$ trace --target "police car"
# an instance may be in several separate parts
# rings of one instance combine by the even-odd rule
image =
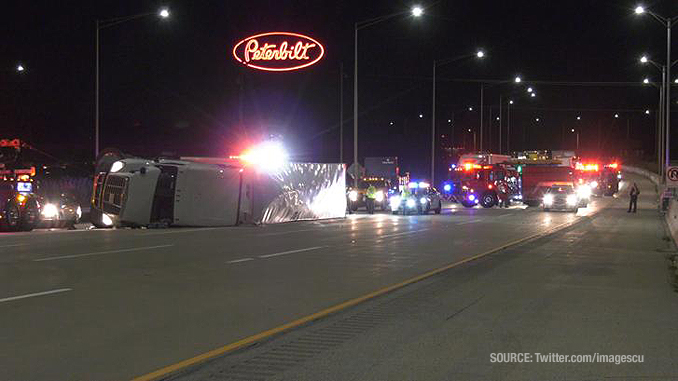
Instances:
[[[432,209],[436,214],[440,214],[442,210],[442,197],[439,191],[425,182],[409,182],[407,191],[403,191],[400,195],[392,195],[389,200],[391,208],[393,214],[408,214],[412,213],[423,214],[428,214]]]

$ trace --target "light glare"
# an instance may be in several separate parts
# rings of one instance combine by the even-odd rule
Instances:
[[[412,8],[412,15],[415,17],[420,17],[423,13],[423,8],[420,7],[420,6],[416,6]]]
[[[640,6],[637,6],[635,9],[635,13],[638,14],[643,14],[645,12],[644,7]]]
[[[164,18],[168,18],[170,15],[170,13],[168,9],[164,8],[160,10],[159,15],[160,17]]]

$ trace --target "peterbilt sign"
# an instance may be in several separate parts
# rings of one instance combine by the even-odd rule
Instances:
[[[301,34],[289,32],[268,32],[245,38],[235,45],[232,52],[235,59],[245,66],[255,69],[276,72],[298,70],[312,65],[318,62],[324,55],[324,48],[317,40]]]

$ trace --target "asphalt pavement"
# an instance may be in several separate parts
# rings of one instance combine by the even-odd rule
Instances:
[[[514,338],[519,322],[513,320],[518,309],[526,320],[533,302],[545,316],[557,312],[548,296],[573,298],[581,292],[591,303],[595,294],[582,283],[581,288],[561,286],[563,293],[548,294],[550,275],[568,283],[563,271],[572,278],[592,266],[607,268],[604,257],[589,260],[607,243],[656,253],[639,271],[623,267],[633,262],[633,255],[615,257],[633,287],[654,284],[642,295],[664,291],[662,295],[652,295],[654,309],[647,312],[653,320],[678,311],[669,287],[663,283],[655,241],[664,235],[656,212],[647,205],[634,217],[617,211],[625,199],[598,198],[577,213],[542,212],[537,208],[490,209],[454,207],[445,209],[442,215],[406,216],[356,214],[345,219],[296,223],[259,227],[249,226],[218,228],[146,230],[138,229],[52,231],[0,234],[0,358],[3,379],[30,380],[116,380],[133,378],[237,341],[430,271],[492,250],[515,241],[560,228],[567,230],[524,245],[513,256],[508,249],[443,273],[459,275],[459,285],[441,288],[441,303],[456,307],[482,295],[475,304],[487,310],[473,313],[473,305],[453,319],[455,336],[462,333],[466,356],[458,356],[462,347],[445,347],[439,340],[440,362],[458,365],[461,360],[490,368],[484,350],[495,350],[472,331],[488,329],[483,323],[496,323],[496,337]],[[397,379],[392,356],[414,350],[396,336],[412,334],[423,327],[403,319],[400,327],[388,334],[380,324],[358,336],[390,350],[357,359],[355,354],[370,348],[342,344],[321,355],[299,362],[299,366],[265,376],[299,379],[311,369],[325,369],[341,376],[339,369],[321,368],[308,361],[321,361],[343,354],[357,363],[355,379]],[[563,234],[594,225],[606,218],[612,228],[571,236],[564,242],[556,240]],[[572,256],[572,266],[545,264],[544,260],[560,258],[565,250],[590,254]],[[421,335],[418,344],[421,361],[434,351],[436,341]],[[596,299],[601,307],[620,302],[616,279],[605,280],[617,299]],[[609,306],[607,318],[622,314],[637,318],[641,310]],[[535,341],[543,340],[555,326],[531,334]],[[526,249],[538,242],[549,244],[538,255]],[[575,320],[559,318],[565,331],[576,328]],[[431,370],[431,378],[444,371],[424,362],[416,365]],[[383,298],[395,298],[399,293],[427,284],[427,279]],[[601,281],[619,275],[599,268]],[[393,310],[394,322],[409,316]],[[308,379],[331,379],[317,374],[308,373]],[[233,360],[231,355],[210,364]],[[402,379],[424,379],[403,374]],[[382,297],[359,308],[383,301]],[[304,333],[306,327],[288,335]],[[211,373],[208,366],[197,370]],[[434,309],[426,316],[436,317]]]

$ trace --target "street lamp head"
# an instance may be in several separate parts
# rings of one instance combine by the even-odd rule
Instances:
[[[471,129],[469,127],[468,132],[471,132]]]
[[[639,14],[638,15],[645,13],[645,11],[644,7],[640,6],[637,6],[635,9],[635,14]]]
[[[535,121],[538,122],[540,121],[540,118],[535,118]]]
[[[519,83],[523,81],[522,80],[520,76],[516,76],[514,80],[515,83]]]
[[[646,111],[645,109],[645,114],[648,115],[650,114],[650,110],[648,108]]]
[[[536,97],[536,93],[533,92],[529,95],[531,95],[531,97]]]
[[[16,71],[21,73],[25,71],[25,67],[23,65],[19,64],[18,64],[16,68]]]
[[[514,101],[513,100],[509,100],[509,104],[514,104]]]
[[[678,83],[678,79],[677,77],[674,81],[674,83]]]
[[[643,78],[643,83],[645,84],[649,84],[650,82],[649,78],[645,78],[644,80]]]
[[[448,119],[448,123],[451,123],[452,122],[451,119]]]
[[[615,119],[616,118],[619,118],[619,114],[614,114]]]
[[[423,118],[423,114],[419,114],[419,118]]]
[[[498,117],[496,117],[496,120],[499,121],[501,119]]]
[[[469,111],[473,111],[473,107],[469,107],[468,110]]]
[[[648,61],[648,57],[644,55],[640,58],[640,62],[643,63],[647,63]]]
[[[571,132],[574,133],[575,131],[575,129],[571,129]]]
[[[485,54],[483,50],[478,50],[476,54],[476,57],[478,58],[482,58],[486,55]]]
[[[581,116],[577,116],[576,118],[577,120],[581,120]]]
[[[168,18],[170,15],[170,13],[168,9],[166,8],[164,8],[160,10],[158,15],[163,18]]]
[[[423,8],[419,6],[414,6],[412,9],[411,14],[412,12],[412,16],[417,17],[418,17],[422,16],[423,12]]]
[[[528,93],[532,93],[533,91],[534,90],[530,87],[528,87],[527,90]]]

